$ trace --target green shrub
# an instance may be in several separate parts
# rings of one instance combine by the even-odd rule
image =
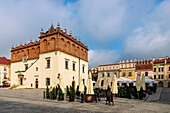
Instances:
[[[59,93],[58,100],[62,101],[60,100],[64,100],[64,93],[63,93],[61,88],[59,84],[58,85],[58,91]]]
[[[120,97],[124,97],[124,94],[123,89],[124,88],[120,87]]]
[[[143,89],[142,86],[139,92],[139,99],[143,99]]]
[[[55,86],[52,90],[52,95],[53,99],[56,99],[56,90]]]
[[[58,94],[58,87],[56,85],[56,98]]]
[[[69,96],[70,93],[68,85],[66,91],[67,96]]]
[[[136,98],[134,99],[138,99],[138,95],[136,87],[133,88],[133,92],[132,95]]]
[[[47,84],[46,93],[46,98],[49,99],[50,98],[50,94],[49,89]]]
[[[71,86],[70,87],[70,92],[69,99],[70,101],[74,101],[76,96],[75,88]]]
[[[131,99],[131,96],[130,89],[126,84],[126,97],[130,99]]]
[[[4,81],[2,82],[3,86],[7,86],[6,85],[5,83],[8,81]]]

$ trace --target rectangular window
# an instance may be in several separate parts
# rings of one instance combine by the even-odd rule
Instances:
[[[85,73],[85,66],[83,64],[82,68],[82,72]]]
[[[25,70],[29,69],[28,68],[28,64],[25,64]]]
[[[159,73],[161,69],[159,67],[158,69]]]
[[[170,79],[170,75],[169,73],[169,77]]]
[[[75,71],[75,63],[73,63],[73,71]]]
[[[162,73],[164,71],[164,67],[162,67]]]
[[[162,79],[164,79],[164,75],[162,75]]]
[[[102,77],[104,77],[104,73],[103,72]]]
[[[107,73],[107,77],[110,77],[110,73]]]
[[[154,68],[154,72],[156,72],[156,68]]]
[[[154,75],[154,79],[156,79],[156,75]]]
[[[4,69],[5,72],[7,70],[5,66]]]
[[[158,75],[158,79],[160,79],[160,75]]]
[[[123,71],[122,76],[126,76],[125,71],[124,73]]]
[[[38,71],[38,67],[36,67],[36,71]]]
[[[47,68],[50,68],[50,59],[48,59],[47,62]]]
[[[48,85],[49,87],[50,83],[50,78],[46,78],[46,85]]]
[[[132,72],[129,72],[129,76],[132,76]]]
[[[148,76],[148,72],[145,72],[145,76]]]
[[[170,68],[169,66],[169,70],[170,72]]]
[[[68,61],[66,59],[65,64],[65,69],[68,69]]]

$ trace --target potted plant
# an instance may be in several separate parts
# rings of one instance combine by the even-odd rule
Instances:
[[[70,90],[69,101],[71,102],[75,100],[76,94],[74,87],[70,86]]]
[[[130,89],[126,84],[126,97],[130,99],[131,99],[131,96]]]
[[[50,94],[49,89],[47,84],[46,93],[46,98],[49,99],[50,98]]]
[[[134,99],[138,99],[138,96],[136,87],[133,88],[133,92],[132,95],[136,98]]]
[[[60,85],[58,85],[58,90],[59,94],[58,99],[60,101],[64,100],[64,92],[63,94],[61,87],[60,89]]]
[[[139,99],[143,99],[143,89],[142,86],[139,92]]]
[[[70,94],[69,87],[67,86],[66,93],[68,97]]]
[[[121,86],[120,88],[120,97],[123,98],[124,96],[123,88]]]
[[[52,90],[52,98],[53,100],[56,99],[56,90],[55,86]]]

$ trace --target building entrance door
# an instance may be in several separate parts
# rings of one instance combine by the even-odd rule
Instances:
[[[23,80],[24,79],[20,78],[20,85],[23,85]]]
[[[38,80],[37,78],[35,82],[36,86],[36,89],[38,89]]]
[[[161,81],[158,83],[159,87],[163,87],[163,82]]]
[[[170,83],[169,81],[168,86],[170,89]]]

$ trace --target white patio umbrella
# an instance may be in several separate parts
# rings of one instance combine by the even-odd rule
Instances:
[[[112,93],[117,94],[118,94],[117,81],[116,75],[114,75],[113,79],[112,88],[111,89]]]
[[[86,94],[94,94],[93,87],[92,79],[91,72],[89,72],[89,75],[87,87]]]
[[[95,84],[95,87],[99,87],[99,82],[100,82],[99,78],[98,78]]]
[[[107,78],[107,74],[108,73],[104,72],[104,81],[103,86],[103,90],[106,90],[108,86]]]
[[[141,87],[144,89],[142,90],[146,90],[145,83],[145,76],[146,75],[142,74],[141,83]]]
[[[138,72],[137,74],[136,81],[136,87],[137,91],[140,91],[141,84],[140,83],[140,74],[142,73]]]
[[[81,93],[85,91],[84,90],[83,79],[81,75],[80,83],[79,90]]]

